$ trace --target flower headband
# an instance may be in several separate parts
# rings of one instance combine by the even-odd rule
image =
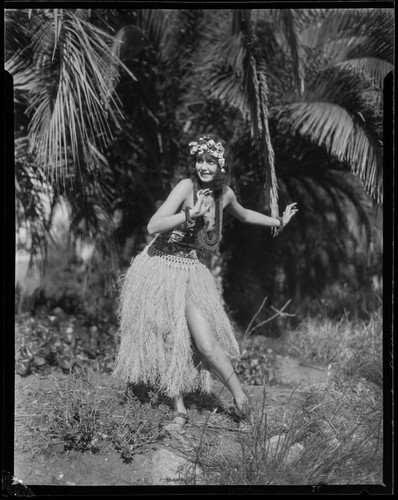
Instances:
[[[202,154],[207,152],[213,157],[217,158],[219,164],[221,168],[221,172],[225,174],[224,164],[225,166],[225,160],[224,153],[225,155],[225,150],[220,141],[216,143],[216,142],[208,136],[202,136],[196,141],[189,142],[190,152],[191,155]]]

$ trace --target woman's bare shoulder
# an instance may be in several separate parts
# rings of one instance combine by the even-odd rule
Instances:
[[[233,199],[235,196],[234,191],[229,186],[225,186],[224,189],[223,193],[224,197],[224,204],[225,206],[229,204]]]
[[[170,194],[175,195],[179,194],[181,196],[186,196],[193,188],[193,184],[191,179],[187,178],[180,180],[174,185],[174,186]]]
[[[176,187],[181,187],[179,188],[184,189],[188,190],[193,188],[193,184],[192,179],[188,178],[184,178],[177,183]]]

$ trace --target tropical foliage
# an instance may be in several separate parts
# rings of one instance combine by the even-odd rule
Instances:
[[[233,156],[231,182],[242,202],[249,207],[275,214],[287,202],[298,201],[300,211],[295,223],[276,239],[227,220],[223,251],[227,292],[253,279],[255,295],[281,292],[288,295],[318,290],[338,277],[343,263],[355,259],[372,239],[371,219],[374,206],[383,202],[382,102],[384,77],[393,70],[393,9],[346,9],[6,9],[6,68],[14,77],[18,225],[27,220],[33,248],[45,240],[51,225],[51,211],[62,197],[68,200],[71,213],[71,234],[93,240],[105,256],[115,251],[112,241],[125,248],[125,263],[143,242],[145,222],[173,184],[186,170],[186,141],[199,132],[217,132],[231,143]],[[43,193],[47,193],[47,206],[43,205]],[[352,229],[363,226],[363,232]]]

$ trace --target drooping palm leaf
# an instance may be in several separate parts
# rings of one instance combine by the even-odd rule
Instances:
[[[348,69],[356,73],[363,74],[376,84],[379,89],[383,89],[385,77],[394,69],[393,65],[385,60],[374,57],[360,57],[352,59],[347,59],[335,65],[342,69]]]
[[[309,102],[288,105],[286,109],[289,113],[292,127],[300,133],[311,138],[315,142],[320,145],[324,145],[330,153],[342,162],[346,162],[350,165],[352,172],[360,178],[367,192],[376,199],[378,203],[382,202],[383,191],[382,178],[382,154],[376,140],[363,125],[362,121],[354,117],[339,105],[326,102]]]
[[[382,203],[383,181],[383,167],[381,133],[382,133],[380,116],[370,106],[367,97],[368,86],[358,75],[353,75],[348,71],[335,68],[330,68],[320,73],[308,85],[301,102],[294,102],[283,107],[279,112],[279,116],[287,119],[294,130],[310,138],[319,145],[324,145],[329,153],[342,162],[347,162],[353,173],[359,177],[367,192],[376,199],[377,203]]]
[[[49,10],[34,12],[32,18],[32,43],[29,50],[33,53],[33,61],[26,64],[23,53],[17,54],[11,61],[9,66],[14,72],[13,76],[17,81],[23,79],[28,70],[31,84],[27,96],[31,115],[30,132],[31,149],[35,154],[39,163],[46,166],[48,172],[54,181],[64,180],[63,176],[66,171],[83,162],[91,169],[95,164],[95,158],[92,154],[92,145],[100,150],[111,138],[110,123],[118,124],[118,117],[121,113],[119,104],[113,90],[118,78],[118,65],[123,65],[111,50],[112,37],[87,21],[87,11],[55,9],[57,12]],[[125,68],[133,78],[131,71]]]

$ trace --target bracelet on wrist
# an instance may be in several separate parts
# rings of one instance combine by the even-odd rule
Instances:
[[[187,206],[186,208],[185,206],[185,217],[187,222],[192,223],[194,222],[190,215],[190,213],[191,207]]]
[[[283,218],[279,216],[275,217],[279,220],[280,224],[279,228],[278,229],[278,233],[281,233],[283,231],[284,225]]]

